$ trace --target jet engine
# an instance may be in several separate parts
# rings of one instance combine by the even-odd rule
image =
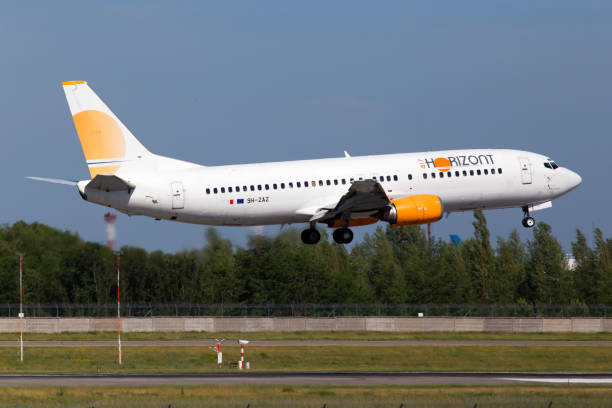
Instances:
[[[435,222],[441,219],[443,213],[443,209],[441,201],[439,197],[434,195],[414,195],[400,198],[392,201],[390,206],[386,210],[380,219],[388,222],[394,226],[400,226],[424,224]]]

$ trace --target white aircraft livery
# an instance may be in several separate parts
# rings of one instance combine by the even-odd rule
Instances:
[[[84,200],[112,208],[129,215],[145,215],[156,219],[208,225],[241,226],[304,223],[308,226],[301,234],[302,242],[315,245],[320,239],[320,234],[315,227],[318,222],[334,229],[333,238],[336,243],[350,243],[353,237],[350,227],[371,224],[381,221],[397,226],[425,224],[440,220],[444,214],[477,209],[522,208],[522,225],[533,228],[535,222],[530,212],[550,207],[552,200],[565,194],[581,184],[581,176],[543,155],[519,150],[473,149],[352,157],[347,152],[340,158],[218,166],[206,166],[152,154],[144,147],[84,81],[70,81],[62,84],[91,176],[91,180],[71,181],[34,177],[38,180],[75,185]]]

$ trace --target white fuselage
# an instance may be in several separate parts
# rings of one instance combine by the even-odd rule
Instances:
[[[124,213],[205,225],[258,225],[299,223],[308,222],[319,209],[332,208],[348,190],[352,180],[377,178],[391,200],[412,195],[431,194],[439,197],[446,213],[476,209],[488,209],[518,207],[547,202],[566,193],[581,183],[580,176],[565,168],[545,167],[546,157],[538,154],[515,150],[486,149],[474,150],[459,150],[340,158],[206,167],[176,161],[175,166],[159,166],[153,158],[148,166],[146,160],[125,163],[115,175],[132,183],[136,188],[122,191],[90,191],[80,188],[88,201],[113,207]],[[451,168],[436,167],[435,158],[444,158]]]

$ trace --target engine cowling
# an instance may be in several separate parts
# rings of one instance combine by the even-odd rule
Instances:
[[[441,219],[443,213],[443,209],[441,201],[439,197],[434,195],[416,195],[399,198],[391,201],[391,205],[381,219],[388,222],[394,226],[400,226],[424,224],[435,222]]]

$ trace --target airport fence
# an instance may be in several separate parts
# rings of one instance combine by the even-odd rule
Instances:
[[[418,316],[421,312],[424,316],[435,317],[612,317],[612,305],[563,305],[489,304],[207,304],[173,303],[121,303],[121,315],[128,317],[159,317],[182,316],[233,317],[344,317],[387,316],[394,317]],[[117,303],[93,304],[51,303],[53,304],[23,304],[24,316],[31,317],[113,317],[117,315]],[[19,304],[0,304],[0,317],[17,317],[19,312]]]

